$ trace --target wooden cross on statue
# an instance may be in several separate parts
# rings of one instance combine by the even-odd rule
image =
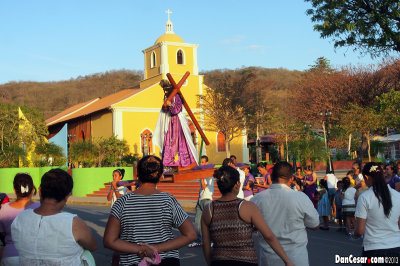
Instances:
[[[164,102],[163,107],[165,108],[167,105],[167,101],[171,102],[171,101],[176,94],[179,94],[183,101],[183,106],[184,106],[192,121],[196,127],[200,134],[206,145],[210,144],[208,140],[200,126],[197,120],[193,114],[191,110],[183,96],[181,91],[180,90],[181,87],[184,83],[190,74],[191,73],[187,71],[177,85],[170,73],[167,73],[167,77],[174,89],[168,97]]]

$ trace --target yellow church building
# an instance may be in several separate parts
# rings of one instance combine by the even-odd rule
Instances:
[[[113,135],[120,139],[125,139],[129,145],[131,153],[141,156],[148,154],[159,155],[160,149],[154,145],[152,138],[163,101],[164,94],[159,82],[163,79],[167,79],[166,74],[170,73],[177,83],[182,78],[186,71],[190,71],[190,75],[182,87],[181,91],[200,125],[204,129],[204,118],[197,106],[197,95],[202,95],[207,86],[203,82],[203,75],[199,75],[197,56],[198,44],[185,43],[183,39],[174,33],[173,24],[170,19],[170,13],[168,10],[168,19],[165,26],[165,33],[158,38],[153,45],[143,50],[144,60],[144,76],[139,87],[120,91],[114,94],[101,98],[97,98],[74,106],[46,120],[52,136],[68,122],[68,137],[70,142],[79,139],[89,139],[99,137],[109,137]],[[211,163],[220,164],[226,156],[223,133],[204,131],[210,143],[202,152],[209,157]],[[235,138],[231,143],[231,154],[235,154],[239,162],[249,162],[249,155],[247,145],[247,136]],[[191,125],[192,136],[198,151],[200,150],[201,138],[195,127]]]

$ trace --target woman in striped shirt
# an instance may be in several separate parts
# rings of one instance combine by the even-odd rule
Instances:
[[[157,190],[156,186],[163,173],[163,167],[161,159],[155,156],[145,156],[138,162],[138,177],[141,185],[138,189],[131,193],[120,197],[113,205],[104,234],[104,246],[120,253],[120,265],[138,265],[143,257],[147,257],[154,258],[155,254],[154,251],[158,252],[162,260],[160,265],[180,265],[178,249],[190,243],[196,239],[197,235],[191,222],[186,213],[176,199],[170,194]],[[181,234],[175,238],[172,232],[172,228],[178,228]]]

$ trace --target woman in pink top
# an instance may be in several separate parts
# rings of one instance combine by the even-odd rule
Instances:
[[[14,246],[11,236],[11,225],[17,215],[26,209],[33,209],[38,207],[41,205],[38,203],[33,203],[32,198],[33,194],[36,194],[36,189],[34,186],[31,176],[25,173],[20,173],[15,176],[13,183],[14,190],[17,197],[16,201],[7,203],[0,208],[0,235],[2,235],[2,239],[4,238],[5,243],[5,247],[2,255],[0,259],[2,264],[0,265],[19,265],[19,260],[18,253]]]

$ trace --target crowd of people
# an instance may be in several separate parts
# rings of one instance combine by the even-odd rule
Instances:
[[[212,232],[211,216],[222,223],[221,227],[227,228],[224,219],[236,220],[238,215],[243,222],[247,221],[241,216],[242,200],[254,202],[262,214],[265,221],[279,241],[290,261],[297,265],[308,265],[306,228],[313,229],[330,230],[329,225],[334,222],[339,225],[338,231],[344,231],[351,240],[359,237],[363,238],[363,255],[368,256],[379,254],[390,254],[398,258],[400,254],[400,218],[397,207],[392,207],[392,213],[383,218],[383,209],[377,209],[379,214],[368,214],[368,207],[359,205],[366,200],[362,194],[374,198],[374,205],[385,206],[387,200],[399,202],[396,198],[400,196],[400,179],[397,175],[397,164],[390,163],[384,164],[376,162],[378,174],[372,178],[366,170],[371,164],[365,164],[363,174],[360,163],[354,162],[350,171],[340,181],[335,175],[333,170],[328,169],[325,177],[318,181],[317,176],[310,164],[303,168],[297,167],[293,175],[291,165],[285,162],[275,163],[273,167],[268,169],[266,163],[259,163],[257,167],[258,173],[252,175],[250,165],[237,163],[231,158],[224,161],[230,160],[230,164],[223,164],[244,170],[245,176],[242,188],[244,194],[242,198],[237,191],[236,200],[229,204],[225,202],[233,196],[227,197],[220,186],[221,180],[216,170],[214,177],[223,196],[219,199],[213,201],[205,208],[205,212],[201,211],[203,243],[195,242],[188,246],[203,246],[205,256],[210,265],[228,265],[212,263],[219,258],[210,259],[211,249],[217,254],[220,240],[218,233]],[[283,257],[276,252],[261,233],[256,233],[253,238],[258,260],[258,265],[283,265],[284,261]],[[386,244],[383,238],[377,239],[372,230],[380,231],[379,226],[375,222],[384,219],[389,229],[381,235],[388,236],[389,231],[392,243]],[[389,192],[384,192],[392,196],[382,197],[376,190],[376,186],[380,182]],[[227,210],[222,214],[214,214],[215,208],[219,208],[220,203]],[[234,233],[230,232],[231,240],[239,241],[239,229]],[[379,241],[379,245],[372,245],[374,251],[366,252],[370,245],[365,243]],[[379,246],[387,252],[375,251]],[[228,211],[232,208],[237,208],[237,212]],[[229,193],[236,191],[234,185]],[[208,162],[208,157],[204,156],[204,162]],[[200,186],[200,194],[205,187]],[[225,229],[225,238],[229,238]],[[198,242],[202,239],[199,233]],[[366,229],[370,234],[364,234]],[[231,260],[229,264],[236,265]],[[366,201],[372,205],[371,200]],[[234,217],[227,215],[232,213]],[[200,215],[197,210],[196,216]],[[369,219],[369,223],[364,222]]]
[[[328,171],[325,177],[318,182],[316,174],[310,165],[294,170],[289,162],[277,162],[269,169],[264,162],[257,165],[258,173],[252,173],[250,165],[237,163],[236,157],[226,158],[212,176],[200,180],[200,189],[194,226],[178,201],[171,195],[156,188],[164,172],[162,160],[154,155],[142,157],[138,164],[138,186],[131,189],[132,184],[123,180],[124,169],[116,169],[113,173],[113,181],[107,198],[113,202],[103,238],[104,247],[114,250],[113,265],[180,265],[179,249],[187,245],[191,247],[202,246],[206,265],[309,265],[307,246],[307,230],[329,230],[330,221],[338,222],[340,230],[344,229],[350,238],[363,238],[362,256],[383,256],[400,257],[400,183],[395,164],[366,163],[363,168],[356,162],[346,176],[339,180],[332,171]],[[36,189],[30,176],[22,173],[16,175],[13,184],[17,200],[3,204],[0,210],[0,235],[3,246],[0,255],[2,265],[96,265],[90,252],[97,249],[97,243],[89,227],[76,215],[62,211],[72,191],[73,179],[68,173],[60,169],[53,169],[43,175],[39,189],[40,203],[31,201]],[[214,168],[203,155],[198,169]],[[214,200],[214,180],[222,196]],[[172,233],[175,227],[180,234]]]

